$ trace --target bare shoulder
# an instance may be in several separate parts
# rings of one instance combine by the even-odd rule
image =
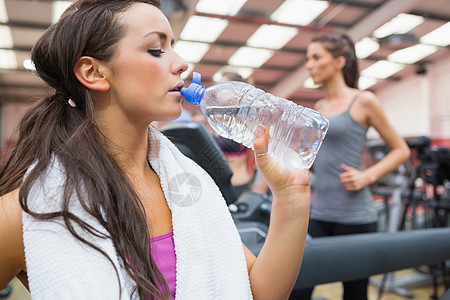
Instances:
[[[381,102],[375,94],[369,91],[361,92],[360,99],[359,104],[360,102],[361,115],[364,115],[364,122],[366,126],[373,126],[378,131],[383,130],[383,128],[389,124],[387,117]]]
[[[23,240],[22,229],[22,209],[19,202],[19,189],[18,189],[0,197],[0,254],[0,271],[0,289],[9,282],[12,278],[16,276],[25,269],[25,264]]]
[[[373,92],[367,91],[361,91],[358,97],[360,103],[365,107],[370,108],[376,106],[380,106],[381,104],[378,98]]]
[[[20,205],[19,198],[19,189],[17,189],[4,195],[0,197],[0,224],[5,225],[6,223],[12,225],[17,225],[16,222],[20,222],[21,227],[21,219],[22,209]]]
[[[366,116],[365,119],[370,123],[365,125],[371,125],[372,122],[374,118],[378,118],[382,115],[384,115],[384,111],[381,102],[375,94],[369,91],[362,91],[359,96],[358,99],[359,106],[361,110],[361,113]]]

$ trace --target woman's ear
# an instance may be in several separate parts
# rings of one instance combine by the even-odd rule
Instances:
[[[343,56],[338,56],[336,59],[337,63],[337,67],[342,70],[344,67],[346,63],[346,58]]]
[[[108,91],[110,87],[109,83],[104,73],[106,67],[100,62],[94,58],[87,56],[82,56],[78,61],[75,67],[74,72],[77,78],[83,85],[89,89],[97,91]]]

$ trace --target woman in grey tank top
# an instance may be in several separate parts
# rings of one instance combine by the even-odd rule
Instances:
[[[373,199],[368,186],[384,175],[394,170],[409,157],[409,149],[403,138],[399,136],[387,119],[380,103],[373,93],[366,91],[359,91],[357,87],[359,74],[354,45],[350,38],[343,34],[327,32],[314,36],[307,50],[307,61],[306,66],[315,83],[322,85],[326,97],[317,102],[315,108],[329,119],[330,123],[329,129],[313,166],[316,177],[314,188],[314,199],[311,204],[310,222],[308,231],[312,237],[374,232],[377,227],[377,215],[373,203]],[[384,159],[362,171],[361,158],[366,141],[366,131],[371,126],[377,130],[390,150]],[[344,299],[367,300],[368,278],[344,283]],[[291,294],[291,299],[311,299],[313,288]]]

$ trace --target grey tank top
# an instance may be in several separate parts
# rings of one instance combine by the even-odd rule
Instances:
[[[311,203],[311,219],[323,221],[347,224],[363,224],[376,222],[377,218],[377,213],[373,202],[373,198],[370,190],[366,187],[358,191],[349,191],[345,189],[340,181],[339,176],[343,171],[340,165],[344,164],[360,170],[362,169],[361,162],[362,153],[366,143],[366,138],[367,128],[355,121],[350,114],[350,109],[356,99],[357,95],[353,100],[348,110],[341,114],[329,118],[329,128],[314,163],[314,169],[315,179],[313,189],[314,197]]]

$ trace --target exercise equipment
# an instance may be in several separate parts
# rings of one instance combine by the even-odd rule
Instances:
[[[306,241],[301,270],[295,285],[294,290],[332,282],[352,280],[414,267],[442,263],[450,258],[450,227],[407,231],[383,232],[330,237],[313,238],[308,236]],[[225,196],[231,194],[225,190],[231,188],[229,181],[231,177],[228,171],[224,172],[216,172],[218,167],[221,171],[228,169],[222,165],[226,161],[223,156],[213,137],[207,132],[203,125],[195,122],[173,122],[161,130],[164,134],[168,135],[179,149],[201,165],[208,173],[212,174],[222,192],[229,206],[244,244],[257,256],[260,251],[266,238],[270,213],[270,200],[264,196],[251,193],[244,193],[238,200]]]

